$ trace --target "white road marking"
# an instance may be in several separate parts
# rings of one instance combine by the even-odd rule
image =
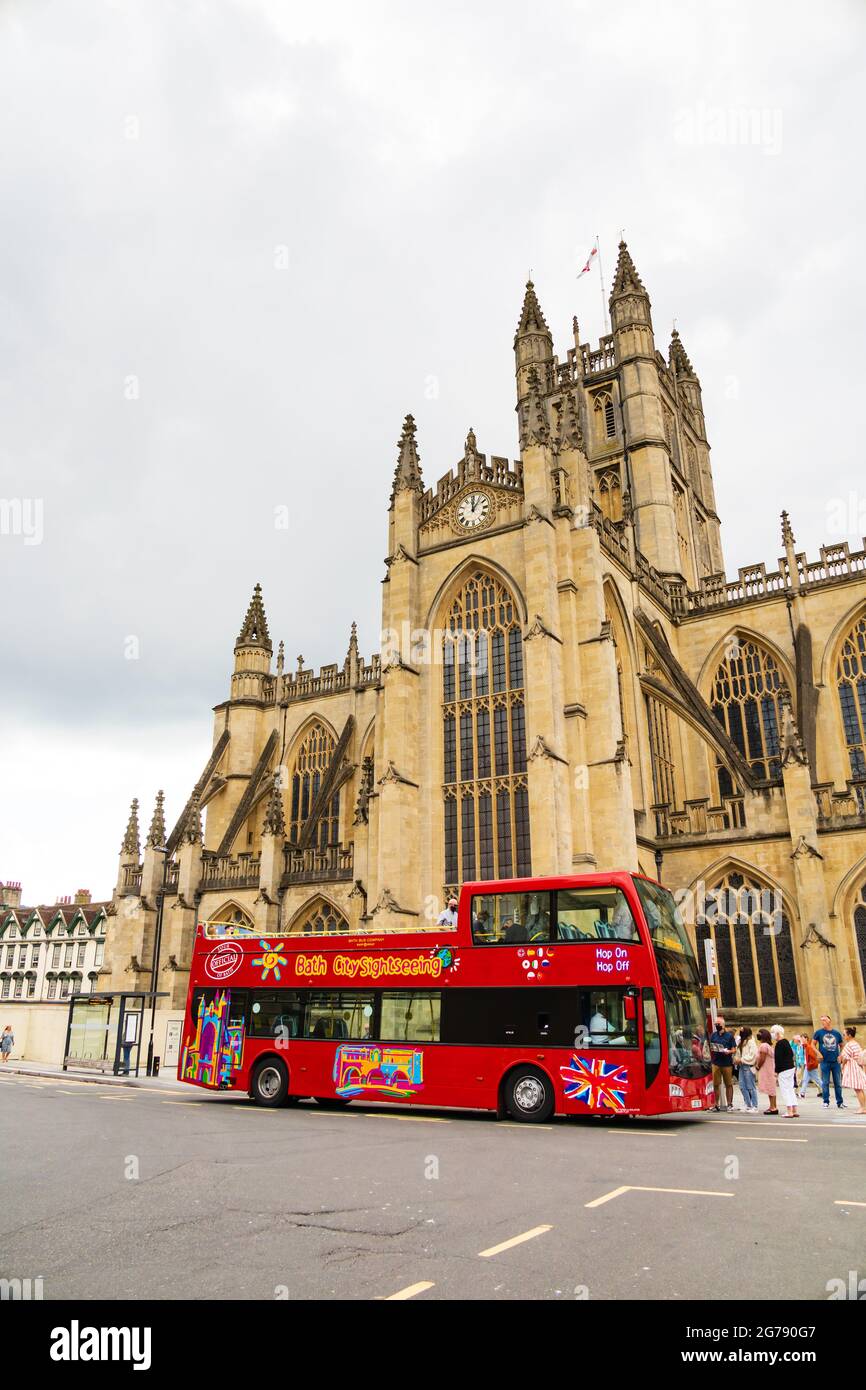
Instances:
[[[784,1137],[748,1135],[740,1134],[736,1138],[754,1142],[773,1142],[796,1143],[807,1144],[809,1140],[790,1137]]]
[[[630,1185],[626,1185],[617,1188],[585,1204],[586,1208],[595,1208],[631,1191],[666,1193],[720,1197],[734,1197],[734,1193],[721,1192],[704,1190],[655,1187]]]
[[[425,1281],[420,1281],[386,1297],[385,1301],[402,1301],[410,1299],[421,1293],[435,1286],[433,1282]]]
[[[552,1229],[552,1225],[540,1225],[494,1246],[479,1252],[479,1258],[488,1258],[496,1255],[543,1234]]]
[[[866,1208],[866,1202],[841,1200],[835,1200],[834,1203],[836,1205],[849,1206],[862,1207]]]

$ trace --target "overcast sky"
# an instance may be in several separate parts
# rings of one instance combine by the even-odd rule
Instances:
[[[621,227],[651,296],[657,345],[666,353],[673,317],[702,382],[728,570],[780,555],[779,510],[788,507],[799,546],[815,557],[823,539],[860,545],[865,526],[860,432],[864,303],[863,61],[866,12],[862,3],[520,3],[294,3],[290,0],[106,3],[5,0],[0,13],[0,498],[23,504],[0,532],[3,698],[0,713],[0,880],[22,879],[25,902],[50,901],[81,886],[109,894],[131,796],[142,798],[145,829],[158,785],[174,818],[211,747],[212,705],[227,696],[233,644],[255,581],[262,583],[272,637],[312,666],[343,659],[353,618],[365,655],[377,649],[388,499],[403,415],[415,413],[424,479],[433,483],[458,460],[470,424],[483,452],[516,456],[512,339],[529,268],[561,356],[576,312],[586,341],[604,332],[598,275],[576,278],[597,233],[608,287]]]

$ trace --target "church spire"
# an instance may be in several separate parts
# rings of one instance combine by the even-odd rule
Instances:
[[[515,336],[514,345],[516,349],[519,337],[533,334],[543,334],[552,342],[552,338],[537,297],[534,285],[531,279],[526,282],[525,293],[520,318]]]
[[[683,377],[697,379],[692,365],[683,345],[678,330],[674,328],[672,334],[669,350],[669,363],[679,379]]]
[[[615,270],[610,298],[611,307],[615,298],[623,294],[637,294],[646,295],[646,290],[635,266],[627,245],[625,241],[621,240],[618,250],[618,258]]]
[[[130,813],[121,848],[121,854],[125,854],[138,863],[140,856],[140,834],[138,816],[139,801],[135,797],[131,803]]]
[[[350,670],[353,664],[357,667],[359,660],[359,651],[357,633],[357,624],[354,620],[351,625],[350,639],[349,644],[344,662],[344,670]]]
[[[272,649],[261,592],[261,586],[257,583],[254,588],[253,595],[234,648],[253,646],[263,648],[270,656]]]
[[[164,847],[166,843],[166,830],[164,812],[164,791],[158,790],[156,798],[156,804],[146,842],[146,846],[159,849]]]
[[[423,488],[419,457],[416,441],[416,427],[414,417],[408,413],[405,418],[398,446],[398,458],[392,490],[392,503],[397,493],[404,490],[420,492]]]

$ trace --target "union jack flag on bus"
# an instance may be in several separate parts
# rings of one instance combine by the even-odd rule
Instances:
[[[570,1065],[560,1068],[565,1084],[565,1096],[585,1103],[594,1109],[606,1109],[617,1111],[624,1109],[629,1081],[626,1067],[616,1062],[609,1062],[599,1058],[588,1058],[573,1054]]]

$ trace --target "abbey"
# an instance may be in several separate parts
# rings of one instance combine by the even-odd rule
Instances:
[[[680,894],[697,945],[714,940],[722,1004],[740,1020],[804,1022],[828,1011],[839,1021],[866,1017],[866,553],[828,545],[814,562],[799,552],[785,512],[776,568],[755,564],[726,579],[699,380],[676,331],[665,356],[656,347],[649,296],[623,242],[610,297],[611,332],[593,349],[579,335],[560,359],[532,283],[527,285],[514,343],[520,458],[485,456],[470,430],[457,466],[426,488],[413,417],[403,423],[388,513],[381,655],[361,656],[354,628],[343,660],[319,670],[287,669],[280,642],[276,658],[258,585],[236,639],[230,691],[216,708],[212,753],[170,832],[160,796],[142,854],[136,802],[122,843],[105,981],[110,988],[148,988],[166,844],[168,848],[158,986],[184,1004],[194,923],[206,919],[252,926],[265,938],[356,929],[378,934],[434,925],[448,891],[470,880],[638,867]]]

